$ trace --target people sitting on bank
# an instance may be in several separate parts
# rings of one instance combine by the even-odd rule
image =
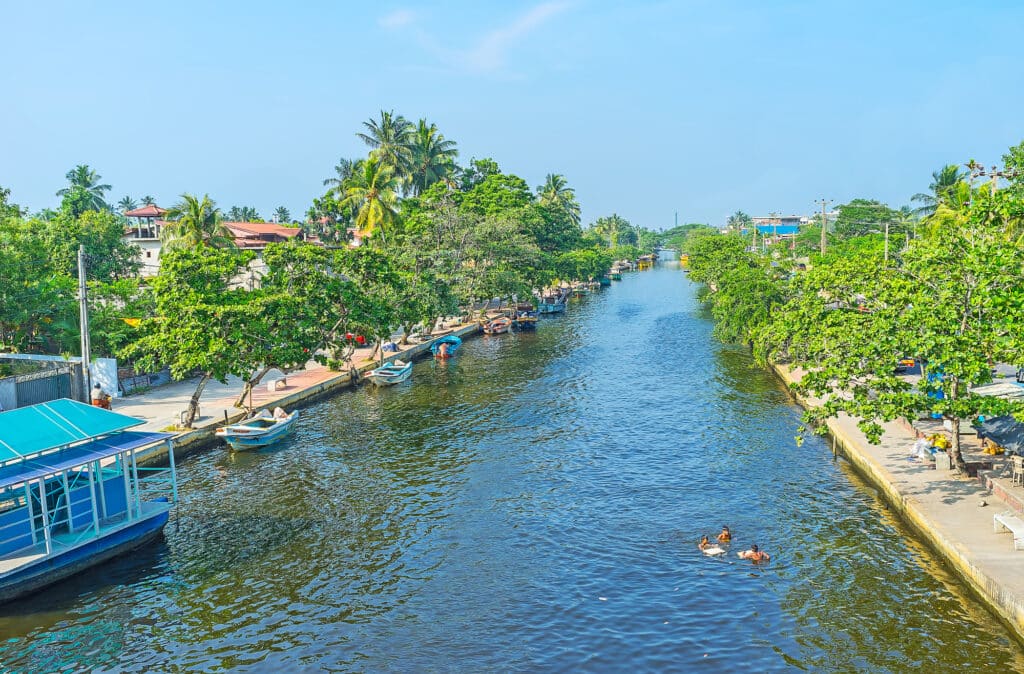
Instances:
[[[748,559],[754,562],[759,562],[768,561],[771,557],[765,552],[760,550],[757,544],[752,544],[750,549],[737,553],[739,558]]]
[[[104,392],[100,384],[98,383],[93,386],[91,393],[91,405],[110,410],[112,405],[110,404],[111,396]]]
[[[721,543],[726,543],[731,542],[731,532],[728,526],[723,525],[721,533],[717,536],[717,540]]]

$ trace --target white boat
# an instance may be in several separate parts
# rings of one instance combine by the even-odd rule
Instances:
[[[291,431],[298,416],[298,411],[294,411],[286,416],[278,417],[272,414],[267,410],[262,410],[259,414],[244,421],[217,429],[215,435],[221,438],[236,451],[251,449],[266,446],[275,442]]]
[[[392,385],[400,383],[408,379],[411,375],[413,366],[411,362],[405,362],[401,360],[396,360],[367,373],[366,376],[372,382],[377,385]]]

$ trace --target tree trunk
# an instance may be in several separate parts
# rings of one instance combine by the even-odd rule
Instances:
[[[962,455],[960,437],[960,417],[951,418],[952,432],[951,430],[952,440],[951,445],[948,451],[952,463],[958,472],[967,475],[967,467]]]
[[[251,408],[246,403],[246,398],[250,392],[261,380],[271,368],[266,366],[255,373],[253,377],[247,380],[239,397],[233,405],[236,408],[247,408],[251,413]]]
[[[402,330],[403,334],[400,342],[403,346],[409,344],[409,334],[412,327],[411,323],[409,324],[402,324]]]
[[[204,372],[190,400],[184,424],[184,429],[191,429],[199,410],[199,401],[203,391],[211,376],[211,372]]]

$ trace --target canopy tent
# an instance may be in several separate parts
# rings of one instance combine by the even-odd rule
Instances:
[[[1024,424],[1011,416],[1007,415],[985,420],[978,426],[979,434],[1009,451],[1019,454],[1024,454]]]
[[[62,399],[0,413],[0,465],[15,460],[119,432],[146,423],[139,419],[68,399]]]

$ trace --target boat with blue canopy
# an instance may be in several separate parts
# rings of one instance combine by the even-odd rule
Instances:
[[[460,338],[454,335],[447,335],[434,342],[431,346],[431,351],[435,358],[443,359],[451,357],[458,349],[462,342]]]
[[[368,372],[365,376],[373,383],[380,386],[385,385],[394,385],[407,380],[411,375],[413,366],[412,362],[407,362],[400,360],[396,360]]]
[[[62,399],[0,413],[0,603],[21,597],[140,546],[159,536],[178,497],[171,433],[130,431],[145,421],[68,399]],[[138,451],[165,443],[169,465],[160,467],[139,467]]]

